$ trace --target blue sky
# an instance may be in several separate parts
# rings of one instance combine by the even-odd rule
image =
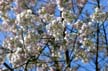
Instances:
[[[2,32],[0,32],[0,45],[1,45],[4,39],[4,36]]]

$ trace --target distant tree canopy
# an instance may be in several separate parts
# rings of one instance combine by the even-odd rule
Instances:
[[[12,70],[10,71],[19,70],[23,69],[21,70],[27,71],[31,70],[38,71],[77,71],[81,68],[85,69],[85,71],[89,71],[93,70],[98,71],[106,71],[108,70],[104,70],[108,67],[108,30],[107,32],[108,24],[108,12],[107,5],[102,2],[106,1],[107,4],[108,2],[107,0],[55,0],[0,0],[0,18],[2,21],[0,25],[0,32],[2,32],[3,33],[5,38],[1,46],[0,47],[0,65],[1,65],[0,69],[3,70]],[[87,64],[91,65],[92,69],[84,67],[83,64]],[[6,61],[4,60],[8,60],[8,64]]]

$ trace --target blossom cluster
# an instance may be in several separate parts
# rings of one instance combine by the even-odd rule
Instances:
[[[6,56],[8,57],[10,61],[13,65],[13,67],[16,67],[24,64],[25,63],[30,59],[32,64],[33,61],[31,60],[35,60],[35,62],[42,61],[43,61],[42,65],[41,62],[39,66],[48,68],[47,67],[51,64],[44,63],[46,61],[46,62],[59,60],[62,59],[66,60],[65,53],[66,50],[73,52],[74,56],[74,60],[76,60],[80,59],[84,62],[88,62],[90,58],[91,57],[89,53],[96,51],[96,40],[97,24],[101,25],[104,18],[106,13],[101,12],[99,8],[96,7],[94,13],[89,17],[89,21],[85,20],[76,20],[77,18],[77,16],[72,13],[74,12],[70,11],[71,9],[72,3],[71,5],[71,0],[65,1],[67,0],[56,0],[56,3],[50,3],[42,7],[37,11],[35,12],[39,14],[34,14],[32,9],[28,9],[24,8],[24,9],[20,7],[16,6],[17,9],[15,9],[16,17],[15,19],[11,20],[9,19],[7,15],[5,16],[7,17],[1,16],[3,19],[4,17],[3,21],[1,30],[7,33],[8,32],[10,36],[7,36],[2,45],[2,47],[12,52],[4,53],[5,50],[1,51],[1,48],[0,51],[0,64],[2,64]],[[60,11],[61,12],[61,16],[59,17],[55,16],[54,14],[56,6],[57,4],[57,7]],[[68,29],[67,25],[71,26],[72,30],[73,31],[69,32],[66,30]],[[48,58],[45,60],[42,60],[40,56],[45,56]],[[57,64],[61,67],[63,66],[62,62],[61,64]],[[49,52],[45,51],[45,50],[47,47]],[[21,12],[17,12],[18,8],[20,11]],[[68,3],[69,5],[69,7],[65,7],[67,6]],[[1,1],[0,4],[1,6]]]

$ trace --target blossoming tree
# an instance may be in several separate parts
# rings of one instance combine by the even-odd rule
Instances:
[[[98,71],[102,70],[101,63],[102,61],[106,62],[103,65],[104,67],[108,65],[107,62],[108,62],[107,57],[108,59],[108,44],[107,31],[105,26],[105,22],[107,22],[107,19],[108,15],[104,6],[102,5],[101,4],[100,0],[47,0],[43,0],[43,3],[40,3],[41,0],[0,0],[0,17],[2,21],[0,25],[0,31],[4,33],[5,33],[5,39],[2,44],[0,48],[0,64],[5,66],[7,68],[1,68],[1,69],[14,71],[15,69],[20,70],[18,69],[22,69],[25,71],[29,71],[30,69],[34,69],[34,71],[49,71],[47,70],[54,71],[77,71],[79,67],[83,67],[80,64],[76,63],[80,60],[83,63],[88,63],[92,61],[94,61],[94,66],[91,67]],[[89,9],[88,11],[83,10],[88,7],[87,6],[85,6],[89,4],[93,5],[93,13],[89,13]],[[8,59],[10,64],[7,64],[4,59]],[[78,65],[73,67],[73,63]],[[101,56],[101,53],[103,53],[103,56]]]

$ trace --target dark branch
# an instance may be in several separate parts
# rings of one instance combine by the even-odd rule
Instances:
[[[3,65],[11,71],[14,71],[14,69],[10,67],[7,63],[3,63]]]
[[[96,71],[100,71],[99,70],[98,64],[99,66],[98,60],[99,54],[98,56],[99,46],[99,30],[100,32],[99,27],[99,23],[97,23],[97,36],[96,49],[96,62],[95,63],[96,67]]]
[[[100,7],[100,2],[101,1],[97,0],[97,5],[99,9]]]

